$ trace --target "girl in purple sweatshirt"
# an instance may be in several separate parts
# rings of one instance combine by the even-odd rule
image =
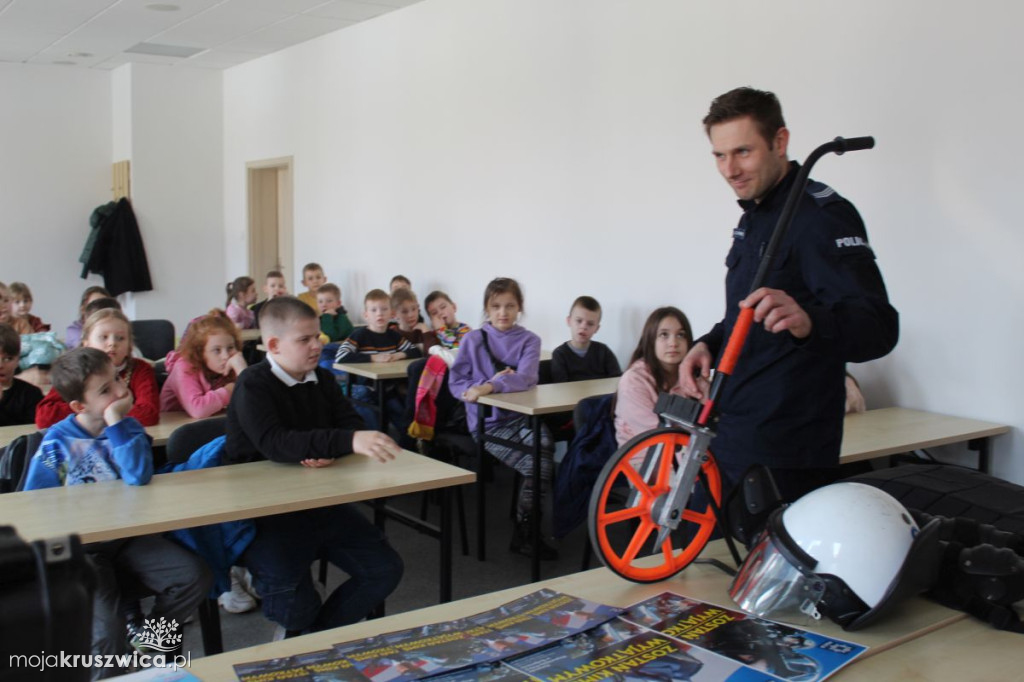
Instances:
[[[484,308],[487,321],[481,328],[470,332],[462,339],[459,354],[450,370],[449,387],[452,395],[466,402],[467,419],[470,430],[475,438],[480,409],[476,402],[479,397],[494,393],[518,392],[527,390],[538,384],[538,369],[540,358],[540,338],[516,322],[523,309],[523,296],[519,284],[512,278],[496,278],[489,283],[484,293]],[[517,519],[509,551],[530,555],[533,547],[530,518],[533,506],[532,466],[533,431],[528,417],[494,408],[484,422],[487,435],[519,443],[522,450],[488,442],[485,449],[500,461],[524,476],[517,503]],[[549,490],[552,476],[553,441],[547,427],[541,426],[541,470],[542,497]],[[541,559],[556,559],[558,553],[555,549],[540,542]]]

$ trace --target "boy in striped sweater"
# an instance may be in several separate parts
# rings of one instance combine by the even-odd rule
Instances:
[[[367,293],[364,299],[364,317],[367,323],[365,327],[357,327],[339,348],[335,359],[337,363],[384,363],[421,357],[421,352],[395,329],[389,329],[388,324],[392,318],[392,309],[389,295],[381,289],[374,289]],[[376,389],[360,377],[352,377],[351,396],[357,410],[371,429],[380,429],[380,420],[374,410],[366,405],[379,405]],[[389,421],[394,424],[402,424],[404,408],[404,397],[401,393],[402,385],[398,382],[384,388],[384,409]]]

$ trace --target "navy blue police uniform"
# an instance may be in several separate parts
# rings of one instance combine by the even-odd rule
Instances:
[[[897,311],[891,306],[862,221],[854,206],[826,185],[811,180],[803,193],[792,223],[763,286],[786,291],[808,314],[812,323],[811,335],[799,340],[787,332],[769,333],[762,324],[753,324],[733,374],[718,401],[720,419],[711,448],[728,483],[733,485],[751,464],[761,463],[773,470],[783,496],[792,500],[824,481],[821,477],[838,465],[845,405],[845,363],[881,358],[896,346],[899,331]],[[791,161],[785,178],[759,202],[739,200],[743,211],[727,259],[725,318],[701,339],[716,358],[723,349],[740,311],[738,303],[747,296],[756,271],[800,166]]]

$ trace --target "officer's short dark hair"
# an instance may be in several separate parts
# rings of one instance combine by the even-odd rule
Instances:
[[[89,377],[98,374],[111,365],[112,361],[107,354],[97,349],[86,347],[80,347],[69,351],[56,359],[51,368],[51,379],[53,387],[65,402],[80,401],[84,398],[86,383]]]
[[[740,87],[720,95],[712,101],[709,111],[703,120],[706,134],[710,135],[711,126],[747,116],[751,117],[756,124],[761,135],[771,148],[776,132],[785,126],[780,102],[774,93],[755,89],[750,87]]]

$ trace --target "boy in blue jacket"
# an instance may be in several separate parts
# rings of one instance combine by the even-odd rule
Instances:
[[[150,440],[138,420],[125,416],[133,405],[132,394],[118,376],[109,356],[97,349],[77,348],[56,359],[50,374],[54,387],[74,413],[50,428],[29,465],[25,489],[30,490],[122,479],[131,486],[149,483],[153,470]],[[126,652],[129,638],[141,633],[126,629],[120,606],[126,586],[118,582],[127,578],[134,583],[128,591],[136,598],[138,588],[157,596],[151,618],[179,624],[194,611],[211,587],[211,574],[201,559],[158,534],[89,544],[84,548],[96,574],[97,584],[94,600],[92,653],[106,655]],[[94,679],[122,672],[112,668],[93,668]],[[169,651],[168,658],[179,651]]]

